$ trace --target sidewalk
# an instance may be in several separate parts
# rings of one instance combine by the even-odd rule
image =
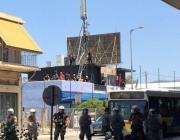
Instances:
[[[65,137],[78,137],[79,135],[79,130],[75,129],[68,129],[70,128],[66,129],[66,132]],[[43,133],[45,134],[40,134],[38,138],[38,140],[44,140],[50,138],[50,134],[48,133]],[[54,133],[53,132],[53,134],[54,134]]]

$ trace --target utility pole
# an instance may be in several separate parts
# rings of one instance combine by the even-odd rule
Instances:
[[[147,85],[147,72],[145,72],[145,78],[146,88],[148,88]]]
[[[174,90],[175,88],[176,77],[175,73],[176,74],[174,70]]]
[[[132,45],[132,33],[136,30],[145,28],[140,26],[139,27],[131,29],[130,32],[130,56],[131,70],[131,89],[133,89],[133,59],[132,52],[133,54]]]
[[[158,86],[160,89],[160,69],[158,67]]]
[[[139,66],[140,70],[140,90],[142,88],[141,81],[141,65]]]

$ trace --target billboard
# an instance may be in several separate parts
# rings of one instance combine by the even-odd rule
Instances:
[[[107,34],[90,35],[87,37],[87,41],[86,45],[83,46],[83,45],[82,41],[80,37],[68,37],[67,40],[67,44],[68,56],[73,56],[77,59],[79,60],[79,64],[86,64],[87,62],[88,53],[90,52],[92,57],[92,63],[94,63],[98,65],[111,64],[117,64],[121,62],[121,58],[120,39],[120,33],[109,33]],[[77,56],[81,56],[81,59],[78,59],[79,57]],[[79,45],[80,44],[82,45]]]

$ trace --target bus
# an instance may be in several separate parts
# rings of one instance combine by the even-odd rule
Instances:
[[[126,136],[130,135],[131,131],[131,123],[129,120],[131,112],[131,107],[134,105],[138,105],[138,106],[145,117],[146,118],[148,113],[148,110],[152,108],[156,110],[159,115],[160,113],[162,120],[161,118],[162,126],[162,132],[163,136],[165,136],[170,133],[176,133],[180,132],[180,90],[170,89],[143,89],[139,90],[120,90],[107,92],[109,93],[108,100],[108,104],[110,108],[114,108],[114,107],[118,108],[125,121],[124,135]],[[146,120],[144,121],[144,125],[145,127],[145,122]],[[146,127],[143,129],[146,130]]]

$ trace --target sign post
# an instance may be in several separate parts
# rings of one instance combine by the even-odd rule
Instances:
[[[51,121],[50,136],[50,140],[53,140],[53,133],[52,135],[53,131],[53,106],[57,105],[59,103],[60,99],[61,91],[59,87],[52,85],[53,86],[49,86],[46,88],[45,89],[43,93],[43,99],[46,104],[50,106],[51,106]]]

